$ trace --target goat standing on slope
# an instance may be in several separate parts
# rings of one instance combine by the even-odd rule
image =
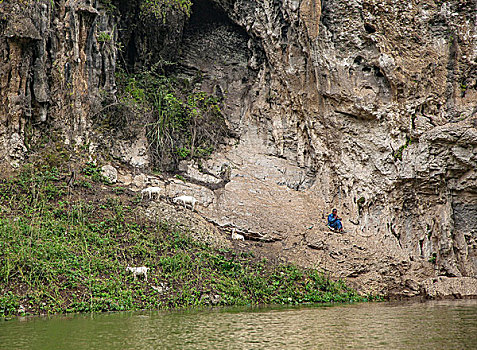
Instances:
[[[190,196],[188,196],[182,195],[184,196],[175,197],[173,200],[174,203],[182,202],[182,203],[186,208],[186,204],[190,204],[192,208],[192,212],[193,211],[195,210],[195,206],[197,202],[197,201],[194,197]]]
[[[161,190],[161,188],[159,187],[150,187],[143,189],[141,192],[141,199],[145,198],[144,197],[144,195],[148,194],[150,200],[153,196],[153,194],[156,194],[157,196],[157,198],[159,198]]]
[[[144,275],[144,278],[146,282],[147,280],[147,272],[150,269],[144,266],[138,267],[130,267],[129,264],[126,268],[126,271],[130,271],[134,276],[134,280],[136,280],[136,277],[139,275]]]
[[[245,240],[243,235],[242,235],[238,233],[236,233],[236,229],[234,228],[233,227],[231,236],[232,240],[240,240],[244,241]]]

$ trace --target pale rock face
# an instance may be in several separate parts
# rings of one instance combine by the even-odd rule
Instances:
[[[106,146],[114,156],[126,163],[131,165],[136,168],[143,169],[147,168],[150,164],[150,156],[148,152],[148,147],[147,140],[144,134],[142,133],[132,140],[127,140],[112,138],[107,139],[103,141]]]
[[[477,278],[467,277],[456,278],[442,277],[431,278],[423,282],[422,287],[424,290],[424,294],[428,295],[431,298],[455,298],[453,297],[465,298],[474,297],[477,293]]]
[[[5,140],[4,143],[9,148],[9,153],[4,156],[11,160],[11,164],[14,168],[18,168],[21,164],[24,159],[24,153],[26,150],[24,143],[20,135],[16,132],[11,135],[9,140]]]
[[[149,183],[147,175],[143,174],[139,174],[135,176],[134,175],[132,182],[132,183],[134,186],[133,190],[138,190],[142,189],[148,185]]]
[[[206,184],[217,185],[223,181],[221,179],[210,174],[207,174],[200,170],[198,166],[194,162],[186,161],[182,161],[179,165],[179,170],[181,171],[192,180],[198,182]]]
[[[117,169],[110,165],[104,165],[103,167],[102,165],[101,171],[102,175],[106,177],[111,183],[116,183],[118,180],[118,173]]]
[[[218,223],[229,223],[244,229],[273,234],[282,240],[277,253],[305,265],[324,265],[335,274],[357,284],[362,291],[409,295],[421,293],[420,282],[431,275],[477,276],[477,179],[476,96],[477,90],[475,20],[475,5],[453,1],[440,5],[432,1],[387,3],[371,0],[356,2],[338,0],[316,1],[235,1],[215,0],[232,21],[247,32],[249,92],[245,97],[226,96],[230,125],[239,136],[239,142],[218,152],[207,164],[208,170],[218,175],[223,164],[232,166],[230,180],[221,191],[216,190],[217,200],[205,212]],[[342,237],[330,237],[323,231],[323,216],[337,206],[349,233]],[[209,74],[211,67],[193,64],[202,61],[199,53],[187,60],[200,70]],[[220,83],[233,85],[224,78]]]
[[[133,180],[132,176],[129,174],[125,174],[119,173],[118,178],[118,182],[126,186],[132,185],[131,184]]]
[[[194,197],[197,200],[201,207],[207,207],[212,204],[216,200],[216,196],[213,191],[205,187],[191,183],[186,182],[176,179],[174,179],[167,184],[166,185],[166,193],[169,198],[173,198],[185,195]]]

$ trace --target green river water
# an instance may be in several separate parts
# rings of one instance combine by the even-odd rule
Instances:
[[[477,349],[477,300],[461,300],[418,303],[367,303],[348,305],[281,308],[228,309],[170,312],[159,311],[103,314],[86,314],[62,316],[19,318],[8,321],[0,321],[0,349],[224,349],[434,349]]]

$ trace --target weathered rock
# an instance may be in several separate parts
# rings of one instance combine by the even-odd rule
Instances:
[[[429,276],[443,274],[451,276],[477,276],[475,215],[477,155],[475,103],[477,89],[474,6],[470,3],[447,2],[387,3],[371,0],[352,3],[340,0],[323,1],[321,9],[316,2],[237,1],[233,3],[217,0],[229,18],[248,32],[251,50],[250,66],[257,72],[256,78],[248,74],[249,95],[238,104],[232,95],[227,103],[238,108],[230,112],[231,124],[240,136],[240,143],[215,156],[216,163],[210,166],[216,169],[226,160],[235,160],[230,181],[224,189],[218,192],[216,212],[208,212],[209,216],[220,223],[226,220],[237,226],[266,232],[279,229],[288,242],[298,247],[305,227],[324,212],[336,206],[350,222],[345,221],[351,248],[344,242],[329,243],[322,255],[318,249],[305,259],[299,248],[287,250],[286,256],[309,265],[319,263],[335,273],[357,281],[364,290],[414,295],[419,292],[416,283]],[[297,189],[306,190],[285,196],[275,183],[290,185],[288,181],[273,181],[275,169],[284,170],[281,160],[292,168],[295,163],[303,172]],[[313,205],[299,205],[300,198],[315,198]],[[265,205],[263,191],[274,199]],[[261,64],[252,63],[256,55],[262,59]],[[436,271],[427,261],[435,259]],[[274,204],[280,209],[280,213],[272,211]],[[321,240],[325,233],[317,229]],[[201,61],[199,56],[189,62]],[[272,161],[271,155],[281,157]]]
[[[230,248],[230,241],[227,240],[214,225],[210,223],[198,214],[182,207],[172,205],[163,201],[158,201],[154,202],[150,202],[148,206],[142,210],[145,216],[158,222],[166,222],[175,225],[177,229],[192,236],[195,239],[203,243],[207,243],[214,247],[221,248]]]
[[[210,174],[207,174],[200,170],[196,164],[189,162],[182,162],[179,166],[179,170],[183,172],[188,178],[195,182],[199,182],[206,186],[211,184],[212,186],[217,185],[223,181],[223,180]]]
[[[215,196],[214,192],[207,188],[202,186],[176,179],[174,179],[167,184],[166,185],[166,193],[169,198],[177,197],[183,195],[193,196],[198,201],[198,205],[202,207],[207,207],[215,201]]]
[[[437,277],[431,278],[422,282],[421,286],[423,290],[423,294],[432,299],[461,298],[477,298],[477,278],[469,277],[448,277],[441,276]]]
[[[118,176],[118,182],[122,183],[123,185],[128,186],[132,184],[133,180],[131,174],[123,174],[119,173]]]
[[[148,183],[148,179],[147,175],[143,174],[139,174],[135,176],[134,177],[132,183],[134,186],[133,190],[139,190],[144,188],[147,187]]]
[[[106,95],[115,91],[114,73],[116,61],[116,49],[114,42],[104,43],[98,41],[99,32],[108,32],[115,38],[117,24],[103,6],[103,2],[94,2],[87,0],[70,1],[62,0],[53,2],[49,0],[25,1],[5,0],[0,7],[0,16],[2,20],[0,27],[0,116],[0,159],[16,166],[22,161],[26,151],[25,140],[30,144],[43,136],[42,123],[49,121],[49,126],[56,129],[64,143],[80,146],[88,143],[91,135],[91,117],[98,111],[101,101],[101,93]],[[19,142],[7,142],[15,134],[19,136]]]
[[[143,135],[137,135],[137,138],[132,140],[124,140],[120,138],[116,139],[103,140],[113,155],[121,160],[126,163],[143,170],[150,165],[150,156],[148,152],[148,146],[146,137]]]
[[[117,182],[118,178],[118,173],[117,169],[110,165],[104,165],[103,167],[102,165],[101,171],[102,175],[109,180],[109,182],[113,183],[113,184]]]

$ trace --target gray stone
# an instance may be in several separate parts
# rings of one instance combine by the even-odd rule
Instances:
[[[477,278],[473,277],[465,277],[455,278],[440,276],[438,277],[431,278],[422,282],[421,286],[423,291],[423,294],[429,298],[434,299],[463,298],[477,298]]]
[[[147,175],[143,174],[139,174],[135,176],[134,177],[132,183],[135,187],[135,190],[143,189],[143,188],[147,187],[148,183],[148,179]]]
[[[202,208],[207,207],[213,203],[215,199],[215,195],[213,191],[205,187],[191,183],[182,181],[177,179],[174,179],[166,185],[166,192],[168,197],[172,198],[183,195],[193,196],[197,200],[199,211],[201,207]]]
[[[119,182],[126,186],[129,186],[133,181],[131,174],[119,174],[118,177],[118,182]]]
[[[113,184],[117,182],[118,178],[118,173],[117,169],[110,165],[104,165],[103,167],[102,165],[101,171],[102,175],[109,180],[109,182],[113,183]]]

